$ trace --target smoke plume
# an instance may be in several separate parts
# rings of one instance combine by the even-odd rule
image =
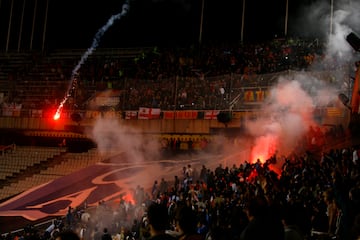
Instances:
[[[247,120],[247,130],[254,138],[251,156],[251,162],[264,155],[265,159],[275,154],[289,154],[299,147],[299,143],[311,126],[317,126],[322,123],[315,121],[313,113],[316,108],[324,108],[330,104],[336,102],[338,94],[344,85],[350,87],[344,83],[344,75],[346,79],[348,76],[342,74],[334,73],[331,81],[313,75],[306,72],[299,72],[293,75],[285,75],[279,78],[277,83],[271,88],[270,95],[261,109],[261,114],[254,120]],[[314,65],[309,68],[310,71],[332,70],[336,70],[349,65],[354,58],[354,54],[350,46],[346,41],[346,36],[353,31],[354,17],[358,16],[359,14],[355,6],[360,4],[353,1],[343,1],[334,6],[333,15],[329,10],[331,9],[327,2],[321,1],[317,1],[316,3],[306,7],[303,13],[307,13],[302,19],[306,26],[314,26],[308,29],[308,33],[313,30],[318,31],[312,36],[318,36],[319,32],[327,38],[324,45],[320,46],[324,48],[322,56],[316,56]],[[299,20],[299,28],[302,27]],[[331,29],[329,23],[332,22]]]

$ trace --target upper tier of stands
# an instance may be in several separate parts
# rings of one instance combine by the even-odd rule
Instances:
[[[57,106],[71,88],[75,89],[65,107],[72,108],[89,108],[89,101],[97,92],[108,89],[114,89],[119,90],[120,104],[116,107],[120,110],[138,110],[139,106],[148,107],[159,107],[163,109],[185,108],[204,109],[226,109],[238,97],[244,87],[265,87],[271,85],[281,72],[292,70],[305,70],[310,66],[317,71],[327,71],[337,69],[345,69],[347,77],[349,69],[348,63],[339,62],[337,58],[324,58],[324,45],[315,40],[308,41],[304,40],[284,39],[265,43],[231,46],[205,46],[201,49],[168,49],[148,48],[120,49],[98,49],[86,59],[80,67],[78,72],[73,72],[85,53],[84,49],[73,49],[57,51],[46,53],[31,52],[23,53],[0,53],[0,81],[1,91],[4,95],[3,102],[22,104],[22,109],[42,109]],[[76,78],[75,85],[73,81],[75,74]],[[320,65],[316,64],[321,61]]]
[[[55,51],[50,54],[44,54],[36,52],[24,52],[0,53],[0,81],[1,91],[5,97],[5,102],[14,102],[18,104],[22,104],[24,108],[40,109],[47,105],[55,104],[63,98],[68,88],[69,80],[71,77],[72,69],[80,61],[81,57],[85,50],[81,49],[71,49],[64,51]],[[101,51],[97,51],[86,60],[93,61],[96,66],[96,61],[106,62],[110,59],[114,58],[118,61],[128,61],[140,54],[143,49],[140,48],[136,49],[108,49]],[[97,90],[95,85],[85,89],[90,94]]]

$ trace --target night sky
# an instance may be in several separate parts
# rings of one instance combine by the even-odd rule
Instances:
[[[25,0],[23,28],[21,28],[21,19],[24,0],[14,0],[10,32],[9,27],[11,0],[2,0],[0,7],[0,49],[17,49],[19,45],[19,38],[21,33],[20,49],[41,48],[43,44],[46,49],[63,48],[86,48],[90,46],[96,33],[108,20],[111,16],[120,13],[124,0],[49,0],[48,15],[46,23],[46,29],[44,38],[46,0],[37,0],[35,27],[32,33],[32,26],[35,0]],[[188,46],[199,42],[201,11],[202,0],[131,0],[129,14],[114,23],[102,37],[99,47],[134,47],[154,45],[163,46]],[[243,0],[204,0],[202,36],[202,43],[238,43],[241,39]],[[243,41],[261,41],[284,36],[286,0],[246,0]],[[324,29],[316,26],[319,22],[323,21],[330,10],[329,5],[330,0],[289,0],[288,36],[320,37]],[[318,2],[326,2],[325,7],[320,15],[320,19],[312,19],[313,25],[306,16],[309,6],[314,6]]]

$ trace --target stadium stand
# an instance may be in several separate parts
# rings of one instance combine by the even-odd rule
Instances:
[[[81,108],[95,92],[107,89],[121,89],[121,98],[129,101],[120,105],[117,110],[138,110],[140,106],[159,106],[163,109],[188,109],[209,109],[250,108],[241,101],[247,88],[269,87],[280,74],[306,69],[320,55],[318,43],[294,40],[284,41],[277,40],[267,45],[251,45],[238,48],[222,48],[207,47],[199,60],[198,54],[189,50],[179,53],[172,50],[160,50],[161,55],[151,49],[107,50],[93,56],[81,69],[76,104]],[[309,215],[315,218],[317,213],[314,209],[318,209],[324,205],[322,193],[328,188],[332,180],[336,180],[332,186],[337,191],[341,184],[358,178],[358,164],[349,153],[356,149],[343,145],[336,149],[312,155],[308,152],[301,156],[291,156],[281,170],[280,178],[274,178],[273,172],[268,168],[272,162],[250,164],[246,162],[230,170],[230,166],[221,166],[217,169],[209,169],[209,181],[202,185],[197,182],[187,182],[189,176],[185,174],[179,189],[172,192],[163,192],[148,201],[171,203],[171,197],[179,199],[185,196],[196,209],[201,205],[209,211],[207,226],[213,239],[227,239],[230,235],[239,237],[240,232],[234,232],[245,227],[233,228],[233,219],[230,213],[244,213],[249,210],[252,198],[257,194],[268,199],[261,202],[282,204],[284,208],[299,202],[308,207]],[[4,87],[4,102],[22,104],[24,109],[43,108],[58,103],[61,99],[71,74],[71,70],[81,54],[79,49],[52,53],[46,56],[28,55],[19,54],[14,57],[4,57],[9,61],[1,76]],[[14,151],[5,153],[0,156],[2,185],[0,199],[8,199],[35,186],[40,185],[101,161],[96,149],[76,152],[69,152],[60,147],[17,146]],[[316,74],[328,75],[324,79],[331,82],[336,74],[341,80],[347,76],[346,67],[337,65],[336,59],[329,59]],[[326,237],[334,236],[335,232],[328,233],[326,229],[315,229],[315,223],[306,215],[301,220],[314,225],[300,226],[309,239],[318,239],[311,234],[325,233]],[[118,220],[118,225],[107,226],[114,235],[123,219]],[[141,208],[149,202],[136,202],[135,208]],[[42,133],[47,137],[62,136],[57,133]],[[74,212],[76,224],[81,223],[78,212]],[[338,117],[342,114],[333,108],[330,113]],[[106,203],[100,203],[96,210],[106,208]],[[127,231],[131,227],[128,222],[122,222]],[[231,96],[227,96],[225,102],[222,90],[226,93],[231,92]],[[344,230],[343,234],[350,234],[349,225]],[[18,84],[16,88],[11,87],[10,81]],[[18,59],[24,59],[25,65],[21,65]],[[335,67],[342,73],[332,72]],[[344,140],[343,131],[338,137]],[[320,184],[309,187],[314,181]],[[132,63],[127,64],[123,56]],[[80,136],[74,135],[74,142]],[[183,149],[189,149],[183,142]],[[219,212],[224,215],[217,219]],[[259,206],[271,211],[267,206]],[[23,228],[24,234],[29,229]],[[143,220],[141,215],[137,220]],[[342,171],[342,175],[335,174]]]
[[[19,147],[24,155],[18,154],[18,160],[28,165],[19,169],[17,165],[10,168],[11,176],[15,173],[19,173],[19,176],[11,181],[9,185],[5,185],[1,189],[0,199],[5,199],[18,194],[36,186],[38,186],[60,177],[65,176],[93,164],[99,163],[101,159],[96,149],[92,149],[87,152],[79,153],[67,153],[65,148],[53,148],[45,147],[47,148],[31,147]],[[26,172],[26,168],[30,168],[36,164],[41,164],[36,171]],[[29,155],[34,154],[38,160],[34,162]],[[5,160],[13,163],[14,158],[10,159]],[[25,174],[21,173],[22,169]],[[43,160],[46,157],[47,161]]]

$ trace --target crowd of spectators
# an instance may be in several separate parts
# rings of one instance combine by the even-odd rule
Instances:
[[[26,235],[22,232],[16,233],[25,239],[56,239],[59,233],[70,230],[76,233],[80,239],[89,239],[100,240],[105,235],[109,235],[113,239],[151,239],[151,225],[157,221],[161,222],[161,229],[174,238],[165,239],[206,239],[210,240],[249,239],[357,239],[360,235],[360,206],[359,149],[355,146],[328,150],[322,153],[320,158],[313,152],[307,151],[302,154],[294,154],[287,157],[274,155],[263,163],[259,160],[252,163],[245,161],[233,166],[223,166],[221,162],[215,169],[210,169],[206,165],[198,166],[186,164],[173,179],[154,179],[154,185],[148,190],[138,185],[133,191],[131,199],[123,197],[118,203],[100,201],[96,208],[69,209],[67,215],[54,221],[48,228],[41,231],[30,228],[25,229]],[[193,238],[184,238],[184,231],[179,231],[179,224],[197,236]],[[154,203],[159,212],[156,220],[154,220],[154,209],[148,210]],[[3,239],[14,239],[16,234],[9,234]],[[166,215],[162,214],[160,208],[165,208]]]
[[[139,106],[150,107],[158,107],[162,109],[186,108],[197,109],[229,109],[229,103],[238,93],[237,89],[250,85],[259,87],[270,86],[273,82],[266,81],[264,77],[259,83],[257,76],[267,74],[272,74],[289,70],[305,70],[315,62],[320,61],[324,58],[324,44],[316,41],[296,40],[292,39],[288,40],[281,39],[265,43],[228,46],[205,46],[201,49],[194,48],[180,49],[155,49],[144,53],[130,62],[124,63],[114,60],[109,60],[105,62],[91,62],[81,70],[80,75],[84,82],[91,82],[97,84],[104,89],[109,87],[123,90],[119,99],[123,100],[119,108],[123,110],[137,110]],[[325,62],[318,66],[316,70],[331,70],[343,67],[335,58],[328,58]]]
[[[344,66],[344,62],[339,62],[339,58],[325,58],[325,44],[317,40],[283,39],[277,39],[270,42],[251,44],[241,44],[225,46],[204,46],[200,49],[196,47],[167,49],[155,48],[151,50],[147,49],[134,58],[123,60],[121,56],[89,57],[81,66],[77,74],[76,91],[73,95],[74,100],[68,103],[81,108],[89,107],[87,100],[96,92],[108,89],[120,90],[120,104],[116,107],[120,110],[138,110],[140,106],[145,107],[158,107],[162,109],[186,108],[197,109],[225,109],[229,107],[229,102],[239,93],[235,90],[248,85],[262,87],[272,85],[264,77],[257,79],[259,75],[273,74],[289,70],[304,70],[311,66],[316,66],[316,70],[324,71],[338,69]],[[42,103],[48,105],[57,104],[61,101],[68,84],[72,76],[74,66],[78,64],[77,59],[56,59],[43,57],[36,59],[34,66],[22,73],[11,74],[11,79],[31,81],[34,76],[25,76],[31,71],[37,72],[37,78],[43,80],[49,86],[53,80],[64,81],[64,86],[57,88],[58,92],[53,94],[55,99],[48,99]],[[20,95],[19,89],[14,88],[13,100]],[[45,65],[45,69],[37,67]]]

